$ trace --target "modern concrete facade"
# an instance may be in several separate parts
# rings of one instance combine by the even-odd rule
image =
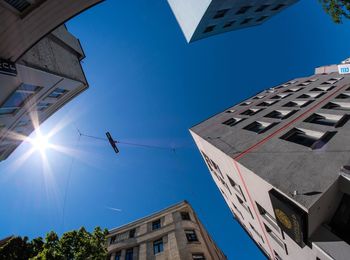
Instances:
[[[313,259],[318,260],[350,258],[350,126],[349,118],[350,112],[350,73],[339,74],[337,65],[316,68],[316,75],[295,79],[261,92],[193,127],[190,131],[204,159],[215,182],[236,219],[266,255],[272,259]]]
[[[203,226],[189,203],[184,201],[161,211],[121,227],[110,230],[108,237],[108,252],[111,260],[193,260],[223,260],[227,258],[216,245]]]
[[[7,73],[0,67],[0,81],[2,89],[0,95],[0,161],[6,159],[27,136],[44,121],[69,101],[88,87],[88,84],[81,66],[80,61],[85,57],[79,41],[72,35],[68,32],[65,26],[61,26],[40,41],[20,58],[13,66],[13,73]]]
[[[221,33],[253,26],[259,25],[266,21],[271,17],[298,1],[299,0],[168,0],[171,8],[184,34],[188,43],[198,40]]]
[[[77,14],[102,1],[103,0],[4,0],[0,2],[0,22],[1,26],[0,31],[0,58],[15,62],[27,51],[45,36],[71,18]]]

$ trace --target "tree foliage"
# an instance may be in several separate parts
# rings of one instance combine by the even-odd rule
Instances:
[[[350,19],[350,0],[319,0],[322,4],[324,9],[332,18],[335,23],[342,23],[344,17],[345,18]]]
[[[91,259],[98,260],[105,260],[107,256],[106,241],[106,236],[108,232],[106,229],[102,231],[100,227],[96,227],[94,231],[91,234],[82,227],[78,230],[64,233],[60,239],[54,231],[49,232],[46,236],[45,241],[40,237],[29,241],[27,237],[15,237],[10,240],[0,248],[0,260],[29,260],[87,260]]]

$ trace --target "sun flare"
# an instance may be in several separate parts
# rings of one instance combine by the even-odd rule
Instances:
[[[34,149],[41,152],[42,153],[44,153],[49,146],[50,145],[49,143],[48,136],[42,135],[41,133],[37,133],[35,139],[34,137],[31,141],[31,143]]]

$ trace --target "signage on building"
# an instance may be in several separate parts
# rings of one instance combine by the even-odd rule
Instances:
[[[275,215],[277,222],[279,227],[295,241],[299,246],[303,248],[307,240],[307,213],[291,201],[284,196],[275,190],[273,189],[269,191],[269,194]]]
[[[350,64],[342,64],[337,66],[339,67],[338,68],[339,74],[350,74]]]
[[[11,62],[12,61],[5,60],[0,58],[0,74],[11,75],[11,76],[15,76],[17,75],[17,71],[15,63]]]

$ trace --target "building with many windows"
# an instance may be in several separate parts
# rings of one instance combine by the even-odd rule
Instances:
[[[350,75],[345,68],[350,66],[346,60],[343,64],[333,65],[317,68],[315,75],[292,80],[261,92],[191,128],[190,131],[215,182],[236,219],[264,253],[271,259],[312,259],[316,260],[337,259],[349,259],[350,253],[350,124]]]
[[[69,101],[88,87],[86,79],[80,63],[85,56],[79,40],[69,33],[63,24],[69,19],[103,0],[1,0],[0,5],[0,82],[2,89],[0,96],[0,161],[6,159],[27,136],[45,120]]]
[[[227,258],[216,245],[207,232],[189,203],[184,201],[161,211],[118,228],[110,230],[108,237],[108,248],[109,258],[112,260],[171,260],[224,260]]]
[[[188,43],[198,40],[217,34],[239,29],[245,28],[262,24],[270,18],[291,5],[297,2],[299,0],[215,0],[168,0],[171,8],[184,34]]]
[[[74,16],[96,4],[101,2],[103,0],[0,0],[0,22],[1,26],[0,31],[0,58],[14,62],[18,60],[21,56],[39,41],[48,34]]]
[[[2,89],[0,93],[0,161],[6,159],[17,147],[28,136],[44,121],[73,98],[87,88],[88,84],[81,66],[80,62],[85,56],[78,39],[68,32],[65,26],[60,26],[47,36],[42,39],[21,57],[14,65],[6,62],[0,64],[0,81]]]

